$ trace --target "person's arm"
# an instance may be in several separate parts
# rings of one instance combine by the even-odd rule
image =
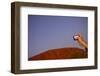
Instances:
[[[88,44],[87,43],[80,34],[78,34],[74,36],[74,40],[76,40],[80,45],[86,49],[88,48]]]

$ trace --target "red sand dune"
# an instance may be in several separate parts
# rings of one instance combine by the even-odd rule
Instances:
[[[70,59],[83,58],[87,58],[87,51],[84,50],[79,48],[61,48],[59,49],[55,49],[49,50],[45,52],[39,54],[28,59],[31,60],[47,60],[60,59]]]

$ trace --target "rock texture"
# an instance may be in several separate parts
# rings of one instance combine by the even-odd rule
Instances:
[[[31,60],[48,60],[61,59],[74,59],[83,58],[87,58],[88,57],[87,54],[87,50],[85,50],[78,48],[62,48],[58,49],[52,49],[45,52],[39,54],[28,59]]]

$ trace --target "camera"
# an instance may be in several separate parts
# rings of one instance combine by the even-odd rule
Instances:
[[[75,40],[78,40],[78,37],[80,36],[77,35],[73,36],[74,41]]]

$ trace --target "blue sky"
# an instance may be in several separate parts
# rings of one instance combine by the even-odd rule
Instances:
[[[52,16],[36,15],[29,15],[28,18],[28,56],[29,58],[42,52],[46,51],[50,49],[62,48],[67,47],[78,47],[82,48],[78,45],[78,43],[73,40],[73,36],[78,33],[79,33],[83,36],[86,41],[87,41],[88,38],[87,37],[88,27],[87,29],[88,25],[88,18],[86,17],[75,17],[71,16],[73,17],[69,16]]]

